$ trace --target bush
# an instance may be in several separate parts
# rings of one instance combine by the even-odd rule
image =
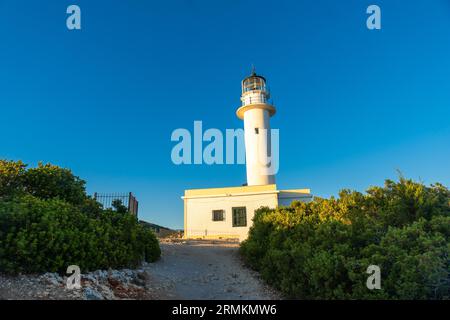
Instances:
[[[24,184],[24,188],[27,193],[35,196],[41,199],[52,199],[56,198],[67,201],[72,204],[79,205],[86,199],[85,182],[78,177],[74,176],[72,172],[68,169],[58,167],[51,164],[45,164],[39,163],[37,167],[28,169],[23,176]]]
[[[256,213],[249,237],[241,246],[241,252],[245,262],[261,273],[263,278],[279,289],[289,298],[311,299],[450,299],[450,203],[449,190],[439,184],[430,187],[402,178],[397,183],[387,180],[383,188],[370,188],[366,194],[345,190],[340,193],[338,198],[324,199],[316,198],[309,203],[296,202],[289,207],[274,209],[262,208]],[[369,290],[366,286],[368,265],[377,265],[381,268],[382,290]]]
[[[69,265],[78,265],[84,271],[112,268],[134,267],[144,260],[151,263],[160,257],[160,250],[158,242],[154,234],[140,225],[134,215],[110,210],[103,210],[100,204],[85,194],[83,181],[76,177],[68,170],[49,165],[41,165],[37,168],[26,170],[22,163],[0,162],[0,187],[3,193],[0,199],[0,271],[10,273],[59,272],[64,273]]]
[[[0,200],[5,198],[10,197],[22,191],[24,183],[23,178],[26,171],[26,165],[20,161],[16,162],[5,160],[0,160]]]

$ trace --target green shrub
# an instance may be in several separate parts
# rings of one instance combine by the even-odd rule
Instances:
[[[45,164],[39,163],[37,167],[28,169],[24,174],[24,188],[27,193],[42,199],[49,199],[58,198],[73,204],[80,205],[86,199],[85,182],[78,177],[74,176],[72,172],[68,169],[58,167],[51,164]]]
[[[289,298],[310,299],[441,299],[450,298],[450,198],[448,189],[439,184],[430,187],[402,178],[396,183],[388,180],[383,188],[370,188],[366,194],[345,190],[340,193],[339,198],[324,199],[316,198],[309,203],[296,202],[289,207],[274,209],[262,208],[257,211],[248,238],[241,246],[242,256],[249,265],[260,272],[263,278],[279,289]],[[368,265],[377,265],[381,267],[382,279],[381,290],[369,290],[366,286]]]
[[[127,267],[134,267],[144,260],[149,262],[155,261],[161,253],[155,235],[142,227],[131,214],[121,214],[111,210],[105,210],[95,220],[83,213],[73,205],[58,199],[42,200],[29,195],[6,202],[0,202],[0,270],[13,273],[20,272],[26,273],[39,272],[64,272],[67,267],[72,264],[78,265],[83,270],[87,270]]]
[[[4,161],[0,163],[0,189],[3,193],[0,199],[0,272],[14,273],[59,272],[64,273],[69,265],[78,265],[84,271],[112,268],[134,267],[143,261],[152,262],[159,258],[160,254],[159,244],[154,234],[140,225],[133,215],[112,210],[103,210],[100,204],[85,194],[83,181],[76,177],[68,170],[49,165],[41,165],[37,168],[26,170],[24,164]]]
[[[26,166],[23,162],[19,161],[17,162],[5,160],[0,160],[0,200],[17,194],[23,191],[24,181],[24,175],[26,171]]]

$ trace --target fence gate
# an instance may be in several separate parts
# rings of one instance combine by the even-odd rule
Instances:
[[[135,196],[131,192],[127,193],[100,193],[94,192],[94,199],[101,204],[102,204],[103,208],[107,209],[108,208],[112,208],[112,202],[115,200],[121,200],[123,205],[127,207],[130,213],[137,217],[138,215],[138,202]]]

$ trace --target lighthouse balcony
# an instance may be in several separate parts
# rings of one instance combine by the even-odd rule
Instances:
[[[268,98],[266,94],[260,93],[251,93],[253,94],[246,95],[241,98],[242,104],[242,106],[254,104],[264,104],[268,103]]]

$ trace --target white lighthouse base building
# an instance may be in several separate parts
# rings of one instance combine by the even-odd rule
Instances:
[[[303,201],[310,201],[312,197],[309,189],[282,190],[278,190],[275,184],[250,186],[219,188],[199,189],[185,190],[184,201],[184,237],[188,239],[237,239],[240,241],[246,240],[256,210],[263,207],[275,208],[279,206],[289,206],[294,200]]]

